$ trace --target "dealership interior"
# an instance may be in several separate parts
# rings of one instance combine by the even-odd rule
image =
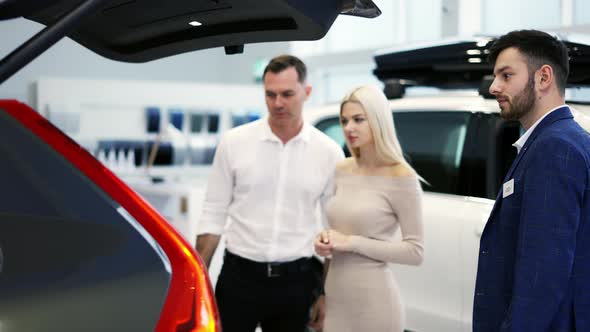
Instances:
[[[499,121],[496,99],[483,95],[478,83],[470,82],[467,91],[452,88],[409,84],[396,95],[396,87],[388,85],[387,71],[375,64],[378,56],[434,47],[472,43],[474,57],[467,60],[478,66],[486,61],[488,42],[512,30],[536,29],[575,43],[585,58],[581,64],[590,64],[590,0],[372,0],[380,9],[380,16],[371,19],[340,14],[323,38],[316,40],[293,40],[244,44],[242,53],[226,55],[227,49],[218,47],[183,53],[146,62],[126,63],[104,57],[66,36],[0,84],[0,100],[17,100],[31,108],[73,140],[151,205],[187,243],[194,247],[214,155],[221,138],[230,129],[267,116],[262,73],[271,58],[285,53],[297,56],[306,64],[312,92],[305,104],[306,120],[345,147],[346,143],[340,127],[339,102],[351,88],[362,85],[374,85],[385,90],[393,109],[404,109],[407,113],[394,116],[400,142],[424,180],[425,202],[429,207],[446,208],[446,212],[425,211],[423,216],[437,222],[426,228],[427,251],[422,270],[412,266],[395,269],[406,306],[406,332],[472,331],[473,294],[479,241],[499,188],[498,184],[513,159],[512,143],[524,132],[520,127]],[[0,56],[6,57],[28,39],[42,30],[44,25],[22,17],[3,20],[0,14]],[[575,119],[590,133],[590,71],[583,66],[585,81],[566,91],[566,100],[575,102]],[[3,256],[9,257],[9,250],[2,248],[4,237],[0,233],[0,332],[13,332],[9,320],[3,323],[3,310],[12,304],[1,301]],[[214,289],[223,263],[224,248],[223,237],[208,270],[208,279]],[[503,135],[505,141],[468,140],[487,131],[494,137]],[[470,226],[440,224],[453,219],[477,223]],[[477,157],[483,166],[465,171]],[[442,118],[446,107],[454,107],[452,117]],[[132,321],[125,321],[126,331],[135,331]],[[432,115],[428,122],[412,114]],[[419,153],[439,156],[427,161]],[[38,331],[33,324],[20,331]],[[432,142],[441,142],[439,151],[432,147]],[[486,153],[497,159],[482,161]],[[440,284],[431,284],[432,278],[439,278]],[[39,320],[49,322],[49,314]]]

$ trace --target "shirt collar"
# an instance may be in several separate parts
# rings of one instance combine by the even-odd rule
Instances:
[[[268,121],[268,116],[262,119],[261,124],[263,128],[261,131],[260,140],[266,140],[271,141],[282,142],[272,131],[270,125]],[[289,141],[301,141],[306,143],[310,141],[311,125],[304,121],[302,128],[298,134]]]
[[[521,150],[532,133],[539,123],[548,115],[555,110],[563,107],[568,105],[563,104],[552,109],[534,123],[518,140],[514,143],[512,145],[517,148],[517,153],[520,153]]]

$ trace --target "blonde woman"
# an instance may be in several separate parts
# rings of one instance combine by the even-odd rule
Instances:
[[[334,178],[335,192],[326,205],[329,228],[318,235],[315,244],[316,252],[322,256],[332,256],[325,285],[326,301],[326,319],[323,332],[369,331],[382,332],[390,331],[401,332],[404,326],[404,311],[400,292],[388,263],[418,265],[422,262],[423,254],[422,203],[422,192],[417,174],[404,158],[396,134],[391,111],[387,99],[381,90],[372,86],[362,86],[347,94],[341,103],[340,118],[347,145],[353,156],[337,164]],[[399,227],[402,240],[392,240]]]

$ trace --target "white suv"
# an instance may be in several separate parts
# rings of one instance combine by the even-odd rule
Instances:
[[[425,259],[421,266],[392,265],[392,269],[401,289],[407,313],[407,330],[415,332],[471,331],[472,307],[480,236],[492,208],[502,180],[516,154],[516,149],[511,145],[521,136],[522,130],[518,122],[508,122],[500,118],[497,101],[471,93],[444,92],[439,95],[407,97],[390,101],[398,137],[408,161],[429,184],[423,184],[424,193]],[[345,141],[339,123],[339,104],[306,110],[306,119],[343,146]],[[590,123],[590,106],[571,104],[576,119],[586,129]]]

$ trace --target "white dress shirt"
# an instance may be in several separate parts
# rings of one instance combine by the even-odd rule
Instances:
[[[332,179],[336,162],[344,158],[342,149],[334,141],[314,127],[306,123],[299,134],[284,144],[271,130],[267,117],[233,129],[226,133],[217,147],[200,220],[198,233],[222,234],[225,230],[227,249],[235,254],[259,262],[282,262],[312,256],[314,239],[321,227],[317,206],[333,193]]]
[[[521,150],[532,133],[538,124],[548,115],[555,110],[562,107],[566,106],[568,106],[564,104],[554,108],[548,112],[534,123],[516,142],[512,144],[513,146],[517,148],[517,155]]]

